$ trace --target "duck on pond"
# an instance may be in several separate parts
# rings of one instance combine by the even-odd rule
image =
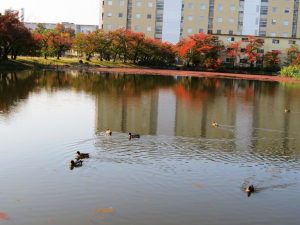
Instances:
[[[289,109],[285,109],[285,113],[287,113],[291,111]]]
[[[112,132],[108,129],[110,128],[106,128],[106,136],[111,136],[112,134]]]
[[[70,162],[70,166],[71,166],[74,167],[72,166],[78,167],[76,166],[81,166],[83,161],[81,160],[77,161],[71,160]]]
[[[77,151],[77,157],[89,157],[89,153],[80,153],[80,151]]]
[[[215,122],[213,122],[212,125],[214,127],[219,125]]]
[[[129,139],[134,138],[140,138],[140,134],[131,134],[131,132],[127,133],[129,134]]]
[[[253,185],[250,185],[250,186],[246,188],[246,192],[254,192],[255,190]]]

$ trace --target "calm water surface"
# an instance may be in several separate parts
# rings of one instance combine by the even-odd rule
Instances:
[[[300,84],[295,84],[223,79],[113,74],[81,72],[34,72],[2,73],[0,80],[0,125],[1,147],[0,224],[23,224],[37,225],[50,223],[67,225],[98,224],[177,224],[299,224],[300,192]],[[75,159],[77,150],[90,153],[90,158],[84,159],[83,167],[71,169],[68,164],[71,159]],[[129,131],[142,134],[139,140],[129,140],[126,135]],[[250,196],[243,190],[251,183],[258,190]],[[107,126],[112,130],[114,136],[106,137],[103,132]],[[210,125],[214,120],[221,126],[214,128]],[[291,109],[291,113],[284,113],[285,108]]]

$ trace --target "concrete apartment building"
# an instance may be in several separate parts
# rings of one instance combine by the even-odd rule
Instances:
[[[299,0],[102,0],[102,11],[100,21],[101,27],[106,31],[112,31],[122,27],[133,30],[135,32],[144,32],[146,36],[175,44],[182,38],[186,38],[190,35],[203,32],[217,35],[226,47],[231,42],[241,40],[247,35],[251,35],[260,36],[265,40],[265,44],[261,51],[265,52],[275,50],[279,50],[283,52],[292,44],[300,44],[300,26],[300,20],[300,16],[298,16]],[[227,60],[224,55],[221,60]]]

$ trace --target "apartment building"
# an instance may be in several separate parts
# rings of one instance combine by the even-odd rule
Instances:
[[[105,31],[114,30],[123,27],[138,32],[143,32],[149,37],[173,43],[177,43],[181,38],[185,38],[189,35],[202,32],[221,35],[250,35],[272,37],[300,38],[300,29],[297,29],[300,17],[298,16],[299,0],[102,0],[101,26]]]
[[[66,28],[70,27],[74,29],[75,31],[75,33],[88,33],[96,30],[99,29],[99,26],[95,25],[86,25],[76,24],[68,22],[63,22],[60,24],[63,24]],[[44,24],[47,30],[48,29],[54,29],[57,25],[57,23],[45,23],[29,22],[25,22],[24,25],[30,30],[36,30],[38,24]]]

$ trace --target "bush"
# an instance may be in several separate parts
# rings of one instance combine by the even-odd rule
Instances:
[[[284,77],[291,77],[295,79],[296,80],[300,80],[300,66],[298,65],[299,66],[294,66],[282,67],[280,71],[279,72],[279,76]]]

